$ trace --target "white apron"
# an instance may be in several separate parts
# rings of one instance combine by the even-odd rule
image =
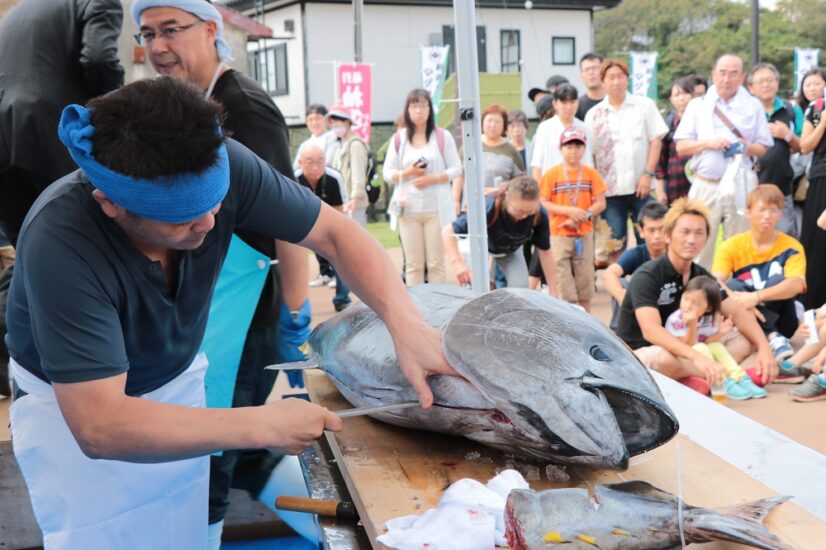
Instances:
[[[206,548],[208,512],[209,456],[157,464],[142,464],[108,460],[92,460],[83,454],[63,418],[51,386],[31,374],[12,359],[9,367],[17,385],[28,394],[12,402],[10,413],[14,453],[27,485],[36,518],[43,533],[45,549],[108,549],[127,548],[131,550],[186,549],[202,549]],[[206,355],[199,354],[187,370],[163,386],[140,397],[158,402],[197,407],[205,406],[204,377],[207,366]]]

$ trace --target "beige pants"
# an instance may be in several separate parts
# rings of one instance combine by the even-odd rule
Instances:
[[[446,279],[443,248],[441,238],[441,230],[438,211],[433,213],[405,214],[399,218],[398,223],[406,265],[405,275],[407,286],[424,283],[425,264],[427,266],[428,282],[435,284],[444,283]]]
[[[559,291],[562,299],[568,302],[574,303],[591,300],[594,293],[594,236],[592,232],[581,237],[582,243],[582,256],[577,256],[575,252],[575,243],[576,237],[558,236],[551,236],[551,249],[556,265]]]
[[[738,215],[734,206],[722,206],[719,200],[718,183],[711,183],[695,177],[690,179],[691,183],[689,198],[699,200],[706,204],[710,213],[710,231],[707,243],[700,255],[695,261],[709,271],[712,267],[719,226],[723,223],[723,235],[725,240],[735,235],[749,230],[750,225],[746,217]]]

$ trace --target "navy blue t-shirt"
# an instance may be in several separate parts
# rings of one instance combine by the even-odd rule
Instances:
[[[7,344],[11,355],[20,365],[43,380],[63,383],[96,380],[127,372],[126,394],[139,396],[166,384],[187,368],[199,350],[204,333],[212,294],[235,228],[245,229],[294,243],[306,237],[316,221],[322,204],[309,190],[284,177],[242,145],[229,139],[230,188],[215,219],[215,225],[198,249],[180,252],[177,289],[170,291],[161,264],[142,255],[116,223],[105,215],[91,194],[94,189],[79,169],[60,179],[43,192],[28,214],[20,233],[15,271],[9,296]]]
[[[622,276],[630,275],[634,273],[638,268],[651,259],[649,251],[646,245],[643,243],[625,251],[617,260],[616,262],[623,270]]]
[[[508,215],[503,202],[499,205],[501,210],[493,223],[495,204],[495,195],[487,195],[486,200],[486,214],[488,242],[488,252],[494,254],[504,254],[513,252],[523,245],[529,242],[541,250],[550,250],[550,229],[548,215],[545,209],[540,205],[539,223],[534,227],[534,215],[520,221],[516,221]],[[463,212],[452,224],[454,233],[458,235],[464,235],[468,233],[468,223],[467,212]]]

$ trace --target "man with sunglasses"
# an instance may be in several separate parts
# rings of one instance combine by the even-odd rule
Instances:
[[[140,31],[134,37],[146,50],[148,59],[159,74],[175,76],[194,83],[208,96],[222,104],[226,116],[224,127],[231,135],[282,174],[292,179],[293,172],[289,149],[289,134],[284,117],[269,95],[257,82],[230,67],[231,55],[223,36],[223,18],[216,8],[204,0],[136,0],[132,6],[132,15]],[[306,253],[294,246],[251,231],[237,230],[235,234],[262,254],[279,260],[278,268],[273,267],[265,283],[244,344],[233,394],[233,407],[263,405],[271,392],[278,372],[264,369],[269,364],[303,360],[303,353],[287,342],[305,342],[309,335],[310,309],[306,284],[308,268]],[[282,458],[264,450],[227,451],[211,458],[210,481],[210,538],[219,541],[223,523],[229,504],[229,487],[245,490],[254,498],[259,497],[272,508],[274,503],[271,493],[278,477],[272,472]],[[278,469],[290,468],[285,462]],[[300,383],[291,376],[290,383]]]

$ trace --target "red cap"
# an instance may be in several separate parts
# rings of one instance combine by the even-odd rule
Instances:
[[[561,133],[560,138],[560,146],[565,144],[574,141],[578,141],[584,144],[587,142],[586,135],[584,129],[573,125],[568,127]]]

